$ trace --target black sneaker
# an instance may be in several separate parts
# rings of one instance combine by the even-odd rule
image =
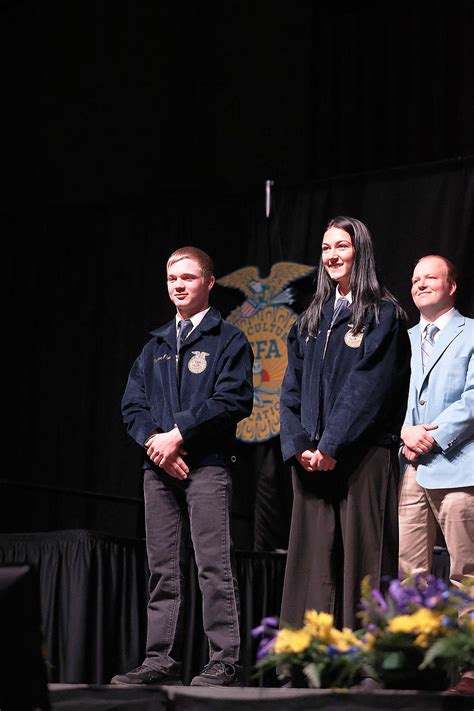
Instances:
[[[117,675],[112,678],[110,684],[127,685],[182,685],[181,680],[176,676],[168,674],[164,671],[154,670],[149,667],[144,665],[141,665],[122,675]]]
[[[240,668],[227,662],[215,661],[207,664],[198,676],[194,677],[191,682],[191,686],[205,686],[209,687],[218,686],[236,686],[241,684],[241,679]]]

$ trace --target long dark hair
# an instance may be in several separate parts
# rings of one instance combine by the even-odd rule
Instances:
[[[346,216],[338,216],[333,218],[327,223],[325,231],[333,227],[344,230],[350,235],[355,254],[350,279],[350,287],[352,299],[353,327],[354,332],[360,332],[364,324],[364,319],[368,311],[373,309],[378,323],[382,301],[389,301],[394,305],[398,319],[407,319],[406,313],[397,300],[388,290],[379,283],[376,271],[374,253],[371,234],[365,224],[354,218]],[[321,319],[322,307],[335,291],[336,285],[327,273],[322,260],[320,259],[316,281],[316,290],[311,304],[299,318],[299,328],[301,332],[305,331],[312,335],[317,333]]]

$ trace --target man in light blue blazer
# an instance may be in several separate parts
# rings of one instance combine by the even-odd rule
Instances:
[[[456,288],[455,267],[444,257],[429,255],[419,260],[415,267],[412,280],[412,297],[420,312],[420,323],[409,330],[412,351],[410,388],[405,423],[401,432],[403,446],[401,454],[403,475],[399,503],[400,549],[400,567],[402,575],[430,572],[438,524],[442,531],[450,557],[450,580],[455,585],[474,572],[474,319],[464,317],[454,307]]]

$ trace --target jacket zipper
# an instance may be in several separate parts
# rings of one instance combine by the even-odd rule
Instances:
[[[331,325],[328,329],[326,336],[325,344],[322,357],[322,363],[323,365],[324,361],[328,344],[329,338],[332,331],[332,327]]]

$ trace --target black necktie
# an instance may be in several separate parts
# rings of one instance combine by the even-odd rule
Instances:
[[[183,343],[186,339],[193,327],[192,321],[189,319],[185,319],[178,322],[177,345],[177,352],[179,352]]]

